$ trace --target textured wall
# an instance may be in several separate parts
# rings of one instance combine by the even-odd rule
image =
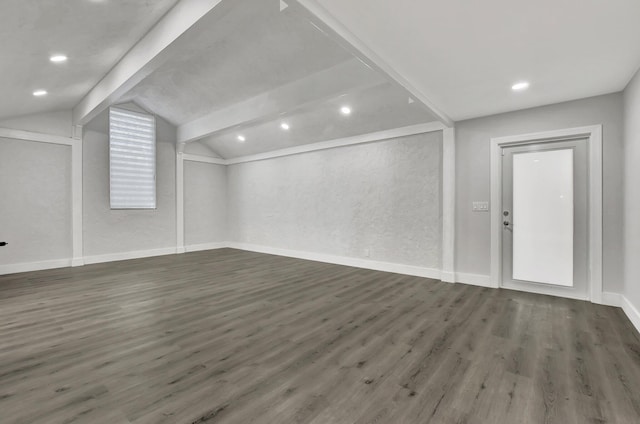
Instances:
[[[157,210],[111,210],[109,200],[109,157],[108,122],[102,114],[95,121],[85,128],[83,151],[83,197],[84,255],[89,256],[164,248],[176,248],[175,173],[175,131],[172,126],[161,120],[157,119],[157,161],[156,165],[157,203]]]
[[[625,144],[624,148],[625,166],[625,179],[624,192],[625,198],[624,213],[625,279],[624,293],[637,310],[640,310],[640,190],[637,185],[640,180],[640,131],[640,73],[639,71],[624,92],[625,118]]]
[[[0,240],[9,242],[8,246],[0,248],[0,265],[4,265],[70,258],[72,253],[71,225],[71,148],[67,146],[0,138]]]
[[[185,246],[216,242],[223,242],[227,240],[226,222],[227,175],[226,166],[198,162],[184,161],[184,200]]]
[[[622,276],[623,262],[622,257],[623,149],[623,110],[622,95],[619,93],[465,121],[456,124],[456,272],[490,275],[490,214],[472,212],[472,201],[490,201],[490,138],[598,124],[603,124],[603,190],[604,202],[603,253],[604,291],[620,292],[622,288]]]
[[[230,241],[288,249],[435,268],[440,266],[441,222],[441,132],[437,132],[370,144],[334,149],[229,166],[228,171],[228,216]]]
[[[72,110],[59,111],[22,116],[0,120],[0,127],[30,131],[55,135],[59,135],[68,137],[72,137]]]

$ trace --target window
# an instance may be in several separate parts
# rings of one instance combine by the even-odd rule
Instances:
[[[156,139],[155,116],[110,107],[109,118],[110,167],[110,201],[111,209],[156,209],[156,186],[155,181],[156,159]]]

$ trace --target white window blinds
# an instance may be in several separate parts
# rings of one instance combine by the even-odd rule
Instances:
[[[111,209],[156,209],[156,186],[155,182],[156,154],[156,137],[155,116],[148,115],[110,107],[109,117],[110,143],[110,201]]]

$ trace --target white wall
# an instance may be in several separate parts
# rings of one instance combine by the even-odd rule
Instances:
[[[623,234],[622,230],[623,204],[623,104],[621,92],[602,96],[459,122],[456,127],[456,272],[483,275],[490,275],[490,213],[472,212],[472,201],[490,201],[490,138],[598,124],[603,124],[603,188],[604,204],[603,243],[604,291],[622,292],[623,284]]]
[[[0,270],[7,265],[33,263],[71,258],[72,253],[71,222],[71,152],[70,146],[0,138],[0,241],[7,241],[10,245],[0,248]]]
[[[69,110],[65,111],[56,111],[52,112],[28,115],[0,120],[0,127],[5,128],[15,129],[68,137],[72,137],[72,111]]]
[[[363,145],[339,148],[228,166],[228,216],[230,241],[307,252],[327,254],[438,269],[440,265],[441,225],[441,180],[442,132],[436,132]]]
[[[189,246],[223,242],[227,241],[227,175],[226,166],[200,162],[184,161],[184,213],[185,245]]]
[[[624,92],[625,117],[624,121],[625,139],[624,151],[625,163],[625,175],[624,194],[625,198],[624,209],[624,242],[625,264],[625,282],[624,293],[626,297],[636,310],[640,312],[640,165],[640,72],[638,72]]]
[[[175,128],[161,119],[157,118],[157,162],[156,166],[157,210],[111,210],[109,200],[109,155],[108,122],[106,111],[85,127],[83,142],[83,221],[84,253],[85,257],[160,249],[176,249],[175,154]]]

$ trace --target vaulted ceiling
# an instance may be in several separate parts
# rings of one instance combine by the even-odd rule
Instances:
[[[0,118],[5,118],[54,110],[72,109],[100,80],[157,22],[179,0],[157,0],[151,1],[129,0],[66,0],[62,1],[24,0],[0,0]],[[68,55],[68,63],[56,64],[49,62],[49,56],[59,54]],[[43,88],[49,92],[48,96],[36,98],[31,93]]]
[[[229,158],[439,120],[449,125],[452,121],[597,95],[622,90],[640,64],[640,27],[636,22],[640,12],[638,0],[543,0],[532,2],[505,0],[469,1],[361,0],[67,0],[61,3],[36,0],[3,0],[0,4],[0,70],[0,119],[44,111],[73,109],[75,122],[86,123],[111,104],[134,102],[177,126],[178,142],[199,143],[225,158]],[[528,91],[513,93],[510,85],[525,79],[532,84]],[[48,61],[51,54],[67,54],[69,61],[57,64]],[[35,98],[31,92],[43,88],[49,95]],[[350,115],[339,112],[349,106]]]

